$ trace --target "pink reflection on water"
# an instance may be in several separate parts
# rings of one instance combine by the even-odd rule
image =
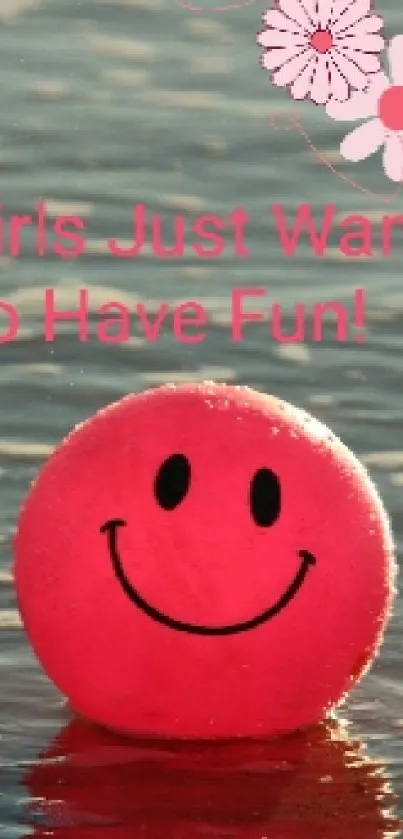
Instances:
[[[400,835],[398,820],[394,814],[395,798],[381,764],[366,758],[361,742],[350,740],[342,729],[334,723],[272,741],[236,741],[220,743],[196,743],[144,740],[132,741],[91,726],[80,720],[74,720],[58,736],[48,749],[28,770],[22,780],[30,795],[27,818],[35,837],[59,839],[195,839],[312,839],[351,837],[358,839],[378,839]]]

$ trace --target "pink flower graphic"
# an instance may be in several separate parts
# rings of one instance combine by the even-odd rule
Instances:
[[[367,91],[354,94],[348,102],[342,103],[333,100],[329,102],[326,111],[329,116],[337,120],[351,120],[368,119],[347,135],[341,144],[340,151],[343,157],[350,161],[357,162],[365,159],[384,146],[383,157],[383,166],[388,179],[400,183],[403,179],[403,35],[398,35],[391,40],[388,51],[389,67],[391,82],[383,71],[374,76]]]
[[[363,91],[368,85],[370,75],[381,70],[379,54],[384,48],[384,39],[379,33],[383,25],[382,19],[372,13],[371,0],[276,0],[274,8],[266,12],[263,18],[266,28],[258,34],[258,44],[265,48],[261,58],[261,65],[272,74],[272,81],[275,86],[288,88],[293,98],[299,100],[310,98],[314,103],[324,105],[332,98],[342,102],[347,100],[353,90]]]

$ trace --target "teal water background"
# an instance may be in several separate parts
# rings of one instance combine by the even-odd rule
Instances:
[[[260,3],[226,14],[185,12],[169,0],[0,1],[0,201],[5,222],[13,213],[32,213],[38,199],[45,200],[51,218],[72,213],[86,219],[87,252],[77,260],[62,260],[51,254],[35,258],[33,235],[26,232],[22,256],[14,260],[7,252],[0,260],[0,297],[16,307],[21,317],[18,338],[0,346],[0,824],[3,839],[29,835],[25,810],[30,793],[22,782],[23,769],[43,750],[66,721],[62,701],[34,660],[20,624],[11,577],[11,541],[20,503],[38,470],[66,431],[101,407],[126,393],[168,381],[215,379],[270,391],[310,411],[327,424],[361,457],[378,485],[391,516],[400,559],[402,546],[403,424],[403,232],[396,230],[392,255],[385,259],[380,253],[380,222],[385,212],[403,213],[403,193],[388,207],[346,185],[317,160],[296,130],[285,130],[285,119],[297,108],[283,92],[274,91],[261,67],[255,37],[265,5]],[[103,345],[94,336],[80,344],[75,323],[64,323],[52,344],[43,338],[43,289],[53,286],[63,309],[76,306],[78,288],[88,288],[91,310],[112,299],[134,306],[139,300],[155,312],[160,302],[202,301],[210,317],[205,342],[191,346],[178,343],[167,328],[156,343],[147,342],[134,320],[132,340],[118,345]],[[159,260],[148,250],[134,260],[113,260],[104,245],[107,236],[129,239],[131,205],[144,202],[150,213],[162,214],[169,231],[175,214],[184,214],[189,222],[203,212],[225,216],[240,205],[251,215],[246,235],[251,258],[239,261],[228,247],[218,260],[199,260],[188,246],[182,259]],[[355,287],[367,289],[366,341],[337,343],[330,325],[322,342],[279,344],[270,338],[267,325],[247,327],[243,343],[230,341],[230,296],[233,286],[265,286],[269,303],[281,301],[290,330],[294,303],[338,299],[350,307]],[[372,756],[382,758],[399,797],[403,791],[402,603],[399,598],[380,658],[373,669],[349,699],[345,711],[356,735],[364,739]],[[336,204],[338,217],[362,213],[374,224],[374,256],[350,261],[340,255],[336,228],[323,259],[316,259],[305,243],[293,259],[286,259],[278,245],[269,207],[280,202],[290,218],[300,203],[309,203],[318,220],[328,202]],[[380,154],[358,167],[341,160],[337,149],[346,127],[327,119],[322,110],[305,104],[300,110],[310,137],[340,172],[358,179],[378,195],[392,189],[382,174]],[[397,0],[386,0],[378,10],[385,18],[387,36],[403,31],[403,12]],[[77,832],[73,839],[87,839],[87,834]]]

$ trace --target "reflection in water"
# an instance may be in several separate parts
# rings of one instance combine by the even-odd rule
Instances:
[[[74,720],[58,736],[48,749],[26,773],[22,780],[31,795],[26,820],[35,837],[59,839],[180,839],[232,839],[359,839],[372,839],[400,835],[398,820],[394,815],[394,796],[380,764],[367,758],[360,743],[349,739],[336,722],[274,741],[197,744],[142,740],[131,741],[91,726],[80,720]]]

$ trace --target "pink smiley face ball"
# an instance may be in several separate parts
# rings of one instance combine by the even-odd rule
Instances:
[[[380,644],[391,605],[394,586],[394,550],[386,513],[364,467],[334,435],[314,418],[276,398],[245,388],[204,383],[199,385],[167,386],[121,399],[75,429],[53,454],[34,484],[21,513],[15,543],[15,577],[18,600],[26,632],[45,671],[79,714],[107,727],[129,733],[206,739],[271,735],[315,724],[340,702],[369,665]]]

